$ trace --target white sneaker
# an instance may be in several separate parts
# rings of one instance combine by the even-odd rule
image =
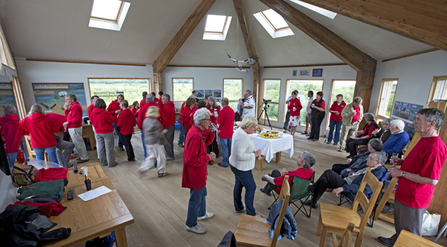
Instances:
[[[214,215],[214,214],[210,212],[206,212],[205,215],[197,218],[198,221],[208,219],[213,217]]]
[[[207,232],[208,231],[204,228],[198,225],[195,225],[197,226],[191,227],[186,226],[186,230],[197,234],[203,234]]]

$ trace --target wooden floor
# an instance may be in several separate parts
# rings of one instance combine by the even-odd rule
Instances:
[[[137,161],[128,162],[126,152],[115,148],[115,157],[118,165],[112,168],[104,167],[105,171],[129,209],[135,219],[135,223],[126,228],[129,246],[179,246],[183,247],[190,246],[194,247],[203,246],[217,246],[227,231],[235,231],[240,214],[234,211],[232,191],[234,184],[234,176],[230,169],[217,166],[222,157],[212,166],[208,166],[207,195],[207,210],[215,214],[214,218],[198,223],[209,231],[205,234],[199,235],[186,231],[185,225],[189,195],[189,189],[181,188],[183,149],[176,144],[178,139],[178,129],[175,140],[175,160],[166,163],[169,176],[162,178],[158,178],[155,169],[151,169],[144,175],[139,174],[137,170],[144,158],[141,142],[140,133],[134,134],[132,141]],[[257,212],[267,217],[269,212],[267,208],[274,199],[262,193],[258,190],[266,184],[260,178],[265,174],[269,173],[274,169],[286,168],[288,171],[296,169],[295,158],[305,150],[314,154],[317,162],[313,168],[316,172],[316,179],[335,163],[345,163],[347,153],[339,153],[336,146],[323,143],[324,137],[317,142],[309,141],[302,134],[295,134],[295,153],[291,159],[283,152],[280,164],[264,162],[264,171],[258,171],[256,167],[253,172],[257,187],[254,206]],[[312,215],[310,219],[300,213],[295,216],[298,227],[298,233],[295,240],[284,239],[278,242],[278,246],[302,246],[311,247],[319,245],[319,238],[316,233],[319,210],[312,210]],[[367,227],[362,246],[383,246],[376,241],[377,236],[391,236],[394,232],[394,225],[378,219],[374,224],[374,228]],[[336,204],[339,200],[330,193],[325,193],[319,202]],[[90,163],[97,162],[96,151],[88,151]],[[447,238],[441,238],[438,243],[447,247]],[[326,246],[332,246],[332,239],[327,236],[326,241]],[[435,237],[431,237],[430,240],[434,241]]]

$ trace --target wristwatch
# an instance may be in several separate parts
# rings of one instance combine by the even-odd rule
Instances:
[[[401,174],[401,177],[405,177],[406,173],[404,170]]]

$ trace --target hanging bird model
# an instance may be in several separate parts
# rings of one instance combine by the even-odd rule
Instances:
[[[234,62],[232,63],[237,63],[236,71],[237,70],[243,72],[248,72],[248,70],[244,68],[243,67],[244,64],[249,65],[253,65],[257,63],[259,59],[260,58],[256,55],[250,57],[244,60],[238,60],[232,57],[227,53],[228,57]]]

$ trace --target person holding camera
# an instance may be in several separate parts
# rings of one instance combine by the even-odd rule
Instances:
[[[255,108],[256,104],[254,99],[250,90],[246,90],[244,94],[244,99],[246,100],[242,103],[238,103],[240,104],[242,109],[243,109],[242,117],[244,117],[248,115],[254,116],[255,118]]]

